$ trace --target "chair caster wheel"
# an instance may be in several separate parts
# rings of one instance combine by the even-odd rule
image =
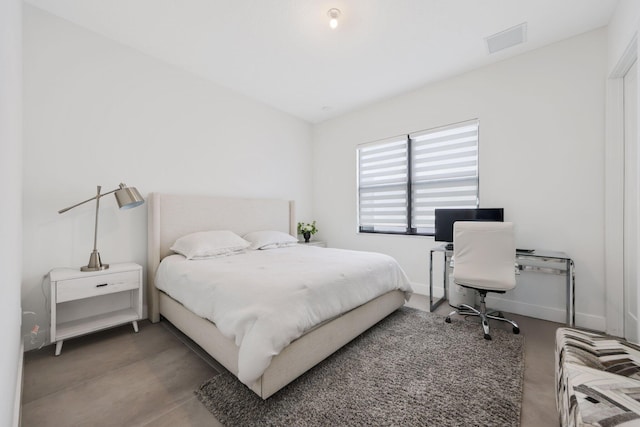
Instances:
[[[445,319],[446,324],[447,323],[451,323],[451,319],[448,315]]]
[[[484,334],[484,339],[487,340],[492,340],[491,336],[488,334]]]
[[[518,327],[513,327],[513,333],[515,334],[519,334],[520,331]]]

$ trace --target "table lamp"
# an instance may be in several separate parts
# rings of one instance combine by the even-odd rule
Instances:
[[[94,232],[94,244],[88,265],[81,267],[81,271],[96,271],[108,269],[110,265],[101,263],[100,255],[97,249],[97,238],[98,224],[99,206],[100,198],[111,193],[115,193],[116,200],[120,209],[127,209],[136,207],[144,203],[144,199],[135,187],[128,187],[122,182],[117,189],[101,194],[101,186],[97,186],[97,192],[96,196],[61,210],[57,212],[61,214],[69,210],[86,203],[95,199],[96,201],[95,227]]]

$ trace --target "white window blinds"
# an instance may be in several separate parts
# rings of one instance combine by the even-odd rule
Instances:
[[[378,141],[358,146],[358,223],[360,232],[377,232],[434,235],[434,212],[436,208],[478,208],[478,156],[479,120],[465,122]]]
[[[434,209],[439,208],[474,208],[478,206],[478,120],[471,121],[415,133],[410,135],[411,145],[411,225],[418,234],[434,234]]]
[[[408,142],[407,135],[400,136],[358,146],[358,189],[359,225],[360,231],[399,232],[406,233],[408,225],[408,155]]]

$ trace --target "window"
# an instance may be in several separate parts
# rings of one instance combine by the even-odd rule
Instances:
[[[392,138],[358,147],[359,205],[359,231],[382,232],[406,232],[409,225],[407,211],[409,191],[408,187],[409,167],[408,154],[409,150],[408,137],[404,136]]]
[[[358,224],[360,232],[369,232],[434,235],[434,209],[439,208],[478,208],[478,145],[479,121],[473,120],[466,122],[418,132],[361,145],[357,148],[358,166]]]

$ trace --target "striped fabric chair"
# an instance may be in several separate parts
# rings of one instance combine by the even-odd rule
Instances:
[[[640,426],[640,347],[619,338],[568,328],[559,328],[556,333],[556,401],[562,426]]]

